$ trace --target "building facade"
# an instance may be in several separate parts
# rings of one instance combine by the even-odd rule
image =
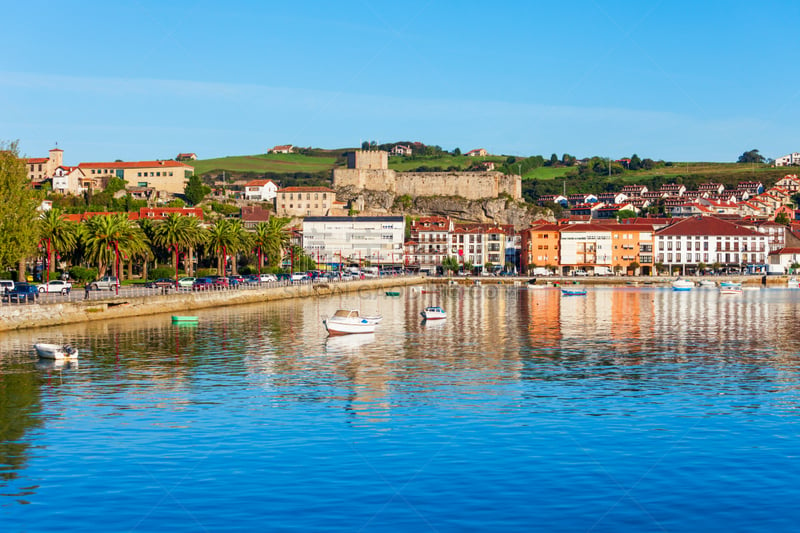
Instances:
[[[349,265],[402,266],[405,262],[403,245],[405,234],[405,220],[403,216],[359,217],[306,216],[302,222],[303,250],[320,265],[328,265],[331,269]]]
[[[125,180],[130,187],[151,187],[158,191],[162,191],[172,194],[183,194],[189,177],[194,173],[193,167],[184,163],[172,160],[163,160],[159,161],[119,162],[95,163],[82,163],[78,165],[86,179],[102,185],[107,183],[109,179],[115,177]]]
[[[279,216],[302,217],[322,217],[330,215],[335,201],[335,193],[332,189],[325,187],[287,187],[276,191],[275,203],[276,213]]]

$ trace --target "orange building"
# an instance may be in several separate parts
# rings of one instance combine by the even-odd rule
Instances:
[[[521,272],[528,273],[535,267],[555,267],[559,266],[560,230],[564,227],[551,223],[541,223],[533,226],[521,232],[521,245],[520,264]]]

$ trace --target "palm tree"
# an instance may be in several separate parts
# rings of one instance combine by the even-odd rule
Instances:
[[[192,276],[194,275],[194,253],[197,248],[206,242],[208,236],[206,230],[202,227],[201,222],[197,217],[188,217],[188,239],[187,244],[188,250],[186,263],[185,263],[187,275]]]
[[[288,247],[291,240],[291,235],[287,227],[290,219],[285,217],[271,217],[267,223],[267,227],[265,249],[270,266],[276,267],[280,266],[284,252]]]
[[[235,238],[231,220],[227,219],[219,219],[208,231],[208,237],[207,242],[213,254],[217,255],[217,271],[218,275],[225,275],[225,263],[228,252],[233,250],[236,246]]]
[[[68,252],[75,249],[78,239],[78,228],[76,224],[67,220],[60,209],[54,208],[44,212],[40,217],[39,222],[40,242],[46,242],[47,254],[47,274],[49,282],[49,272],[52,270],[53,258],[57,250]]]
[[[109,264],[112,264],[112,273],[120,279],[120,274],[116,260],[121,256],[138,254],[149,245],[149,240],[140,227],[130,221],[126,213],[96,216],[86,220],[82,227],[82,237],[86,251],[86,258],[97,264],[100,275],[104,275]]]
[[[251,249],[252,239],[249,233],[245,228],[241,219],[235,219],[231,221],[228,229],[229,233],[230,245],[228,250],[232,257],[232,274],[237,275],[237,258],[238,254]]]
[[[268,247],[269,235],[269,223],[261,221],[257,224],[254,232],[251,237],[254,251],[257,256],[257,266],[258,274],[261,275],[261,268],[263,265],[263,260]]]
[[[175,253],[173,263],[177,283],[179,267],[179,258],[180,250],[188,245],[190,240],[189,217],[184,217],[177,213],[171,213],[167,218],[154,226],[153,235],[153,243]]]

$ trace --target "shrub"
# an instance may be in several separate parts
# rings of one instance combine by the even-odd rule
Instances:
[[[255,274],[258,272],[256,267],[250,266],[243,266],[245,267],[238,268],[238,270],[239,274],[244,276],[248,275]]]
[[[17,278],[17,272],[15,271],[3,271],[5,272],[0,272],[0,279],[7,280],[16,280]]]
[[[217,275],[217,270],[214,268],[198,268],[196,273],[196,277],[204,277]]]
[[[158,267],[148,271],[148,279],[153,280],[161,278],[175,279],[175,270],[170,267]]]
[[[70,268],[69,272],[70,278],[77,281],[85,284],[86,283],[93,281],[97,278],[98,272],[96,268],[86,268],[78,266]]]

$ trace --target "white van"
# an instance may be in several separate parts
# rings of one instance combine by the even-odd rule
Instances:
[[[597,266],[593,268],[594,272],[594,276],[609,276],[613,274],[612,270],[608,267],[601,266]]]
[[[551,270],[547,268],[543,267],[535,267],[532,272],[533,277],[534,276],[551,276],[552,274]]]
[[[0,280],[0,294],[8,292],[14,289],[15,285],[14,281],[12,280]]]

